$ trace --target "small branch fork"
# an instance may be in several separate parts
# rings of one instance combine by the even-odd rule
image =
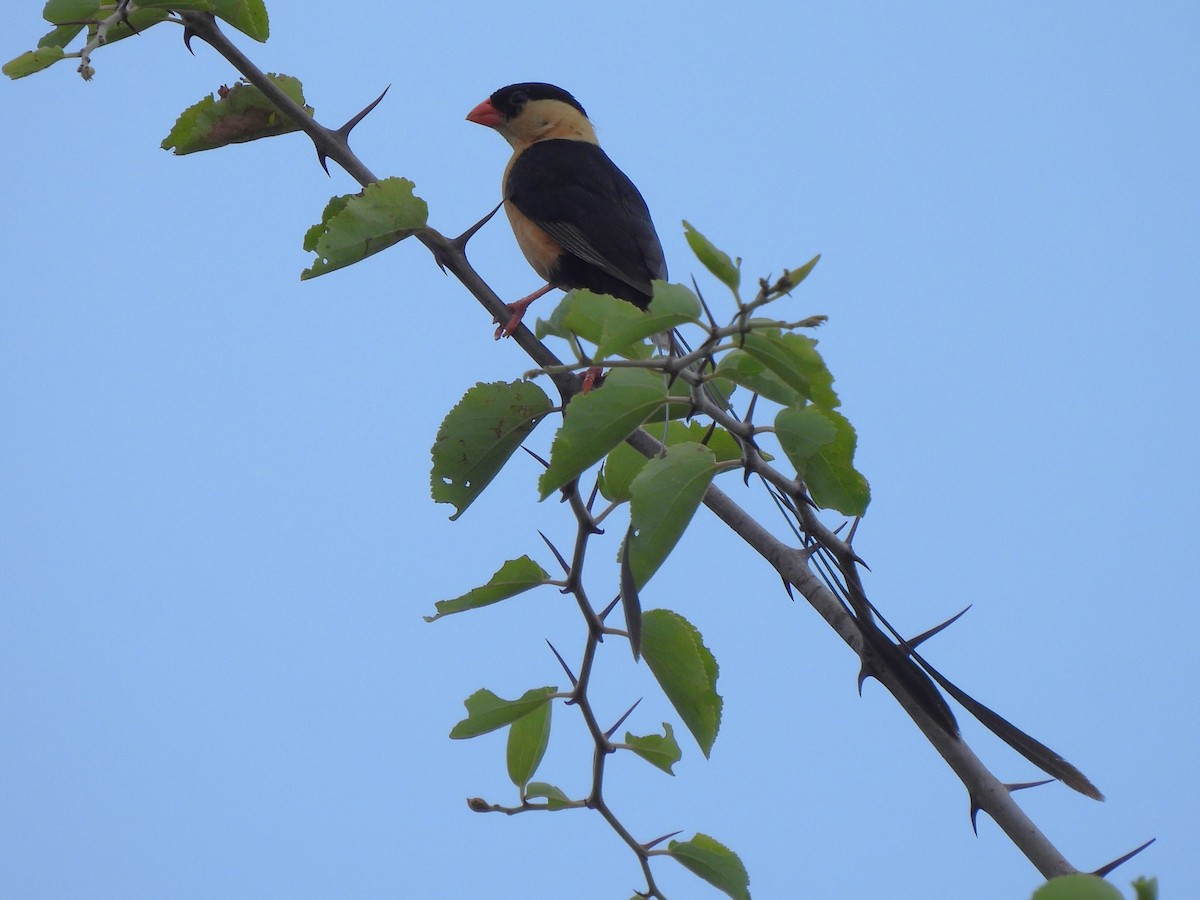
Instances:
[[[1057,758],[1067,769],[1047,771],[1090,796],[1102,798],[1082,775],[1072,784],[1073,767],[947,682],[914,649],[923,638],[906,641],[894,632],[867,600],[856,568],[862,563],[850,545],[820,521],[802,483],[769,466],[753,442],[762,431],[723,408],[704,390],[703,362],[722,347],[733,346],[753,327],[750,313],[793,288],[786,274],[772,285],[762,280],[756,299],[742,305],[730,327],[713,327],[703,345],[688,354],[643,362],[691,385],[694,407],[734,435],[743,444],[745,473],[762,478],[781,507],[794,515],[805,546],[798,548],[782,542],[715,485],[709,487],[703,502],[720,519],[777,570],[789,591],[796,589],[863,661],[863,677],[875,677],[889,690],[967,788],[973,824],[976,811],[984,809],[1045,878],[1078,872],[1013,801],[1012,792],[1028,784],[1007,785],[990,772],[960,737],[952,713],[933,684],[934,680],[1013,746],[1043,768],[1054,763],[1036,757],[1038,747]],[[638,857],[648,886],[639,895],[666,900],[654,881],[648,861],[661,837],[643,845],[632,836],[610,809],[603,795],[605,761],[618,748],[609,739],[621,722],[605,730],[589,700],[588,689],[598,648],[606,635],[628,635],[604,623],[615,603],[598,612],[587,598],[582,577],[587,545],[600,526],[573,482],[564,493],[578,524],[570,561],[554,550],[567,575],[563,591],[574,597],[588,629],[578,674],[573,674],[554,650],[574,685],[567,703],[578,706],[594,743],[592,788],[580,805],[596,810]],[[332,159],[363,187],[378,179],[348,146],[351,130],[382,99],[382,95],[338,130],[322,126],[289,98],[228,39],[209,13],[179,12],[186,38],[199,37],[210,45],[312,139],[322,168]],[[438,265],[458,279],[496,321],[506,324],[510,310],[466,260],[466,243],[493,212],[455,239],[425,227],[414,236],[429,249]],[[522,324],[511,335],[541,371],[551,377],[565,405],[580,388],[579,366],[565,364]],[[638,451],[651,456],[661,454],[665,447],[643,430],[627,439]],[[510,813],[547,808],[526,801],[519,807],[500,807],[478,799],[470,801],[471,809]],[[1022,745],[986,713],[1036,746]],[[126,14],[133,4],[122,1],[109,20]],[[806,326],[820,325],[820,317],[783,325]]]

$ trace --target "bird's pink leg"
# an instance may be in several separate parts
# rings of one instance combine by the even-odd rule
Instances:
[[[546,285],[529,295],[511,304],[506,305],[511,314],[510,318],[496,329],[495,338],[497,341],[502,337],[510,337],[520,324],[527,308],[536,300],[555,288],[551,283]]]

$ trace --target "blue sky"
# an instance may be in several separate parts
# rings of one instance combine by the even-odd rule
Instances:
[[[0,895],[16,897],[626,897],[640,884],[635,861],[594,814],[476,816],[465,797],[511,801],[501,736],[449,742],[464,697],[484,685],[507,697],[562,679],[543,639],[577,657],[580,620],[551,589],[429,626],[420,617],[523,552],[551,565],[535,530],[568,540],[570,520],[553,501],[536,504],[534,463],[518,460],[458,523],[428,498],[429,449],[442,416],[472,383],[517,378],[529,365],[514,344],[495,344],[484,312],[411,241],[352,269],[300,284],[302,236],[330,195],[355,189],[340,171],[327,179],[298,135],[178,159],[157,148],[180,111],[236,76],[208,47],[189,57],[171,25],[98,53],[96,80],[84,85],[67,64],[0,88],[4,265],[0,270],[0,454]],[[1110,798],[1098,805],[1055,784],[1020,796],[1023,807],[1079,869],[1093,869],[1155,835],[1159,843],[1119,874],[1158,874],[1168,892],[1197,881],[1195,593],[1200,173],[1197,163],[1200,13],[1193,4],[902,4],[512,3],[453,12],[416,5],[395,16],[350,0],[331,18],[324,3],[275,4],[270,43],[240,42],[263,68],[300,76],[320,120],[336,126],[391,83],[389,97],[355,134],[355,147],[375,173],[413,178],[437,228],[454,234],[493,206],[508,147],[462,117],[497,86],[524,79],[560,83],[587,106],[606,148],[644,192],[677,280],[703,279],[678,226],[685,217],[758,277],[824,254],[791,309],[831,316],[820,337],[875,494],[856,546],[872,567],[867,590],[895,623],[917,633],[971,603],[974,607],[927,654],[950,678],[1076,763]],[[610,766],[609,799],[637,835],[709,832],[741,853],[756,897],[1025,898],[1040,878],[989,820],[971,834],[964,790],[878,684],[855,696],[856,659],[804,602],[790,603],[772,573],[704,511],[642,600],[681,611],[699,627],[721,664],[724,728],[708,762],[690,742],[674,779],[623,756]],[[596,697],[614,716],[645,695],[630,727],[643,734],[674,718],[645,672],[609,648]],[[501,295],[517,298],[537,284],[500,219],[471,243],[472,262]],[[560,706],[542,777],[577,795],[587,788],[588,752],[579,718]],[[1034,780],[1033,767],[967,723],[973,747],[1006,781]],[[3,57],[27,50],[41,33],[38,3],[10,11]],[[718,895],[663,861],[655,871],[672,898]],[[762,499],[725,485],[755,509]]]

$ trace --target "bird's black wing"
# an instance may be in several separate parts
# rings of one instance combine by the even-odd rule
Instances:
[[[516,158],[506,180],[506,199],[570,253],[594,265],[646,295],[651,294],[651,279],[666,279],[666,267],[662,248],[645,202],[632,182],[597,145],[582,141],[554,139],[534,143]]]

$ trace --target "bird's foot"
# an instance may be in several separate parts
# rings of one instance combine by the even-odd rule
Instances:
[[[510,318],[496,329],[494,337],[498,341],[503,337],[510,337],[520,325],[527,308],[536,300],[554,288],[554,285],[548,284],[524,298],[506,306],[510,313]],[[499,319],[493,319],[494,322],[499,323]]]
[[[603,380],[602,371],[601,367],[591,367],[584,372],[580,393],[585,395],[592,390],[597,384]]]

